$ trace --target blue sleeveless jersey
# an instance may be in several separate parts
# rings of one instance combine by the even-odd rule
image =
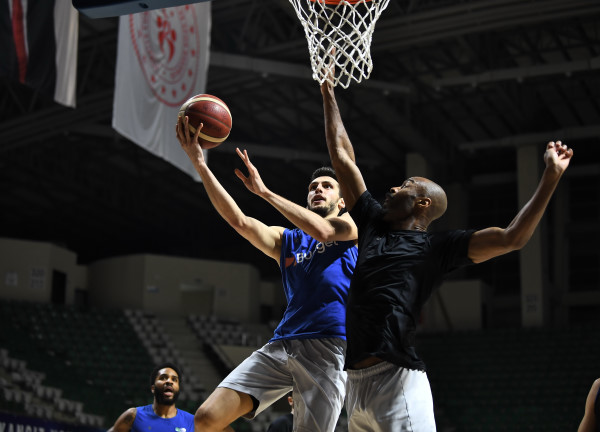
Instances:
[[[137,411],[132,427],[132,432],[194,432],[194,416],[188,412],[178,409],[175,417],[171,418],[161,418],[154,413],[152,404],[135,408]]]
[[[283,234],[280,266],[285,293],[288,304],[282,320],[277,328],[271,341],[285,339],[318,338],[338,337],[345,339],[345,329],[346,305],[350,281],[357,260],[357,249],[353,241],[319,242],[299,229],[286,229]]]

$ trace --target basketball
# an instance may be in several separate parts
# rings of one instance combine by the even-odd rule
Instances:
[[[191,133],[195,133],[201,122],[203,126],[199,134],[199,141],[203,149],[209,149],[218,146],[229,136],[232,125],[232,119],[230,111],[226,104],[222,100],[215,96],[207,94],[199,94],[187,100],[181,107],[179,111],[179,117],[189,116],[189,128]]]

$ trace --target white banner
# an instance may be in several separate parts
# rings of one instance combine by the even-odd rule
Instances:
[[[2,21],[0,28],[0,43],[2,50],[0,57],[0,75],[29,86],[49,96],[53,96],[55,101],[66,106],[75,107],[78,37],[78,13],[69,0],[14,0],[0,2],[0,17]]]
[[[115,80],[115,94],[112,126],[122,135],[156,155],[166,160],[199,180],[191,162],[176,140],[175,127],[179,108],[187,99],[197,94],[204,93],[209,59],[211,17],[210,2],[149,11],[120,17],[117,62]]]
[[[75,107],[75,93],[76,87],[79,14],[69,0],[57,0],[55,8],[55,36],[57,41],[56,56],[56,60],[57,74],[54,98],[57,102],[71,107]]]

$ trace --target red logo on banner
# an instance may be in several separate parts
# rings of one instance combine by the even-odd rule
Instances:
[[[194,8],[188,5],[129,15],[130,33],[136,55],[146,81],[156,97],[162,102],[169,106],[178,107],[192,95],[197,77],[199,73],[199,37],[196,27],[196,12]]]

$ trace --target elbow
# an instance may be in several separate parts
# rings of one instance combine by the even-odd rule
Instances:
[[[535,227],[532,229],[520,229],[516,227],[510,226],[503,231],[503,240],[504,246],[507,252],[516,251],[523,249],[527,244],[531,238],[535,231]]]
[[[336,234],[335,230],[331,229],[332,230],[326,229],[328,230],[319,230],[313,233],[310,233],[313,238],[319,242],[324,243],[332,242],[336,240]]]
[[[250,230],[250,225],[247,220],[246,218],[240,217],[235,217],[231,218],[228,218],[227,221],[232,228],[243,236]]]
[[[513,237],[509,237],[506,242],[505,245],[506,252],[518,251],[524,248],[527,244],[531,236],[515,236]]]

